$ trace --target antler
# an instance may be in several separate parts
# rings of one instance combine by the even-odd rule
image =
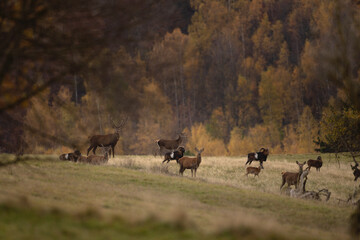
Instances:
[[[112,123],[114,128],[120,129],[123,128],[123,127],[127,121],[128,117],[129,116],[127,116],[123,118],[120,124],[116,125],[118,124],[115,124],[114,119],[113,121],[112,116],[110,119]]]

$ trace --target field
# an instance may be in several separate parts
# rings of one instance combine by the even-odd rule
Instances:
[[[296,160],[304,161],[310,158],[316,159],[316,155],[270,155],[259,177],[245,176],[245,157],[210,157],[204,156],[196,178],[191,178],[191,172],[186,170],[183,177],[178,176],[178,166],[174,161],[167,164],[161,164],[162,158],[150,156],[118,156],[102,166],[96,166],[59,161],[56,156],[33,156],[27,155],[22,163],[0,168],[0,239],[102,239],[239,239],[349,239],[349,218],[355,207],[344,202],[358,184],[354,181],[349,165],[350,159],[342,158],[340,164],[330,155],[323,155],[324,165],[319,173],[312,169],[308,177],[307,190],[316,190],[327,188],[332,193],[329,202],[322,201],[295,199],[280,192],[281,171],[297,171]],[[13,159],[13,155],[0,155],[2,162]],[[257,166],[257,162],[252,163]]]

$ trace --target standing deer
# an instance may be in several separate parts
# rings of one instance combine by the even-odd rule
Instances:
[[[320,169],[322,166],[323,162],[321,156],[318,156],[317,160],[309,159],[307,162],[307,164],[310,171],[311,167],[315,167],[317,171],[320,171]]]
[[[183,173],[185,170],[186,169],[191,169],[192,176],[193,178],[193,171],[195,172],[194,175],[196,178],[196,172],[201,162],[201,154],[204,150],[204,148],[203,148],[200,150],[198,150],[195,146],[195,151],[197,151],[198,152],[197,157],[183,157],[178,160],[179,166],[180,164],[179,174],[183,175]]]
[[[184,134],[182,133],[181,132],[178,136],[178,138],[173,140],[160,139],[156,141],[157,144],[159,148],[159,153],[161,154],[164,149],[173,151],[177,149],[182,142],[183,140]]]
[[[286,182],[287,183],[289,188],[291,185],[295,185],[295,187],[297,190],[299,178],[303,172],[303,167],[306,163],[306,161],[303,163],[302,164],[297,161],[296,162],[299,167],[299,172],[296,173],[292,172],[282,172],[282,184],[280,187],[280,191]]]
[[[102,147],[106,147],[111,146],[113,156],[114,158],[114,149],[119,139],[120,135],[120,133],[125,124],[127,120],[127,117],[122,120],[122,122],[118,125],[116,125],[112,119],[111,119],[113,126],[114,129],[115,127],[115,133],[111,134],[103,135],[95,135],[91,137],[90,138],[90,146],[87,151],[87,157],[91,149],[93,149],[94,156],[96,153],[96,149],[98,146]],[[111,153],[110,151],[110,155],[111,157]]]

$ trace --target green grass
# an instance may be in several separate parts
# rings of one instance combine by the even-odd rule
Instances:
[[[271,157],[265,164],[265,169],[258,178],[244,176],[245,157],[204,157],[195,179],[190,177],[190,171],[186,170],[183,178],[177,175],[178,167],[175,162],[161,165],[161,159],[148,156],[124,156],[111,159],[107,165],[97,166],[58,161],[56,156],[27,156],[28,161],[0,169],[0,239],[32,239],[32,235],[39,239],[61,238],[84,239],[142,239],[181,239],[235,239],[240,237],[244,239],[310,239],[348,239],[348,218],[354,210],[353,206],[341,203],[336,199],[345,199],[355,186],[347,160],[342,160],[339,168],[337,163],[323,156],[324,165],[320,173],[313,171],[309,174],[307,190],[315,190],[326,187],[333,193],[330,202],[294,199],[280,193],[281,170],[297,171],[295,162],[317,157],[312,155],[277,155]],[[8,161],[12,155],[0,155],[1,161]]]

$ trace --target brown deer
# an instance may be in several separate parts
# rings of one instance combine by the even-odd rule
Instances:
[[[302,164],[297,161],[296,162],[299,167],[299,172],[295,173],[291,172],[282,172],[282,184],[280,187],[280,191],[286,182],[287,183],[289,188],[291,185],[295,185],[295,187],[297,190],[299,178],[303,172],[303,167],[306,163],[306,161],[303,163]]]
[[[87,157],[87,158],[86,162],[91,164],[98,165],[107,163],[109,159],[109,155],[110,147],[105,147],[104,150],[105,151],[104,156],[90,155],[92,156]]]
[[[173,151],[177,149],[182,142],[183,140],[184,134],[182,133],[181,132],[178,136],[178,138],[173,140],[160,139],[156,141],[157,144],[159,148],[159,152],[160,154],[162,153],[164,149]],[[156,156],[156,153],[155,154]]]
[[[318,156],[317,160],[309,159],[307,162],[308,168],[310,171],[311,167],[315,167],[317,171],[320,171],[320,169],[322,166],[323,162],[321,156]]]
[[[96,153],[96,149],[98,146],[102,147],[106,147],[110,146],[112,150],[113,158],[114,156],[114,149],[119,139],[120,135],[120,133],[125,124],[127,120],[127,117],[122,120],[122,122],[118,125],[116,125],[112,119],[111,119],[113,126],[114,129],[115,127],[115,133],[111,134],[103,135],[95,135],[89,138],[90,142],[90,146],[87,151],[87,156],[88,156],[91,149],[93,149],[94,156]],[[110,154],[111,156],[111,151]]]
[[[180,164],[179,174],[183,175],[183,173],[185,170],[186,169],[191,169],[192,176],[193,178],[193,172],[195,172],[194,175],[196,178],[196,172],[201,162],[201,154],[204,150],[204,148],[203,148],[200,150],[198,150],[195,146],[195,151],[197,151],[198,152],[197,157],[183,157],[178,160],[179,166]]]
[[[254,178],[255,176],[259,176],[259,174],[261,170],[261,164],[260,166],[256,168],[257,167],[247,167],[246,172],[246,174],[244,175],[248,176],[248,174],[254,174]]]

